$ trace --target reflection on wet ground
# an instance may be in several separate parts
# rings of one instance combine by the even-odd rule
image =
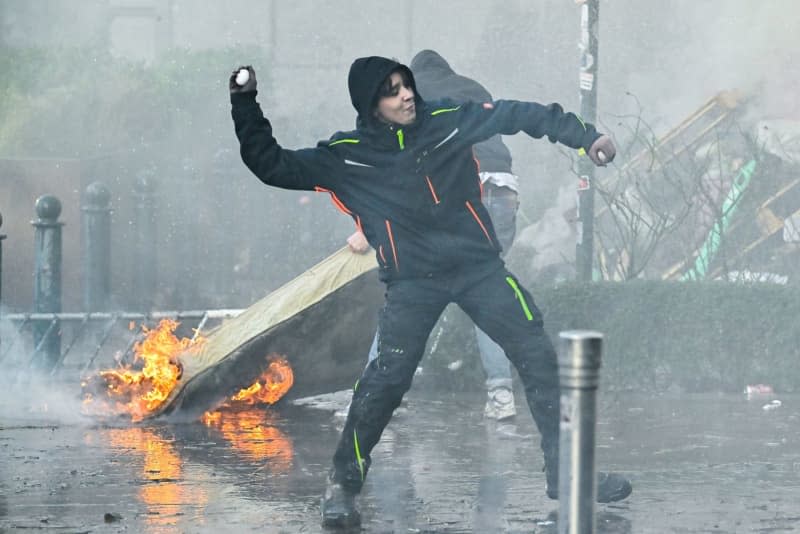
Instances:
[[[75,532],[319,532],[319,498],[341,421],[325,410],[289,405],[277,408],[215,413],[193,424],[151,424],[140,426],[60,423],[44,414],[0,415],[0,530]],[[780,532],[800,531],[800,412],[797,397],[781,397],[781,407],[764,410],[767,402],[731,395],[646,396],[623,394],[602,397],[598,434],[598,465],[630,475],[635,490],[628,502],[597,506],[599,533]],[[482,418],[483,398],[479,393],[435,398],[412,391],[405,410],[393,420],[373,455],[373,466],[361,500],[364,532],[556,532],[557,502],[546,499],[537,433],[527,413],[512,424],[489,423]]]

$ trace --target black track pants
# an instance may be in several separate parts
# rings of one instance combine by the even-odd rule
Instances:
[[[446,279],[432,278],[393,281],[387,285],[385,305],[380,314],[378,358],[368,365],[355,388],[349,413],[333,459],[332,478],[354,492],[359,492],[370,465],[370,453],[411,384],[431,330],[447,304],[454,301],[470,316],[474,323],[500,345],[517,370],[524,387],[528,404],[542,437],[541,444],[547,463],[557,467],[559,419],[559,396],[556,353],[543,327],[542,317],[531,296],[502,265],[489,273],[466,273]]]

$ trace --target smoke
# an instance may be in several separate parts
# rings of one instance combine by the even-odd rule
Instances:
[[[573,279],[575,275],[574,264],[576,231],[575,187],[570,184],[561,187],[553,204],[544,211],[540,219],[525,228],[517,237],[510,253],[510,261],[517,263],[523,262],[523,270],[539,283],[550,283]]]
[[[43,424],[48,425],[71,425],[90,424],[91,420],[81,415],[81,402],[77,383],[58,379],[32,361],[33,347],[29,338],[19,332],[17,324],[10,320],[2,318],[5,313],[4,309],[0,314],[0,361],[3,371],[0,377],[0,420],[5,425],[12,425],[17,421],[22,424],[29,425]]]

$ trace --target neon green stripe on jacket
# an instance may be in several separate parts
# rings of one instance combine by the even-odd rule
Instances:
[[[328,145],[329,146],[333,146],[337,144],[343,143],[347,143],[356,144],[360,142],[360,139],[346,138],[345,139],[341,139],[333,142]]]
[[[455,106],[457,107],[449,108],[443,108],[435,110],[431,113],[431,116],[435,116],[444,113],[456,111],[462,106]]]

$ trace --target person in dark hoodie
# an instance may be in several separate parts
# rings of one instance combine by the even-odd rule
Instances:
[[[512,156],[499,134],[473,146],[483,190],[482,201],[489,213],[498,241],[501,257],[507,254],[513,242],[516,231],[516,215],[519,204],[518,197],[518,177],[512,172]],[[470,78],[457,74],[440,54],[431,50],[422,50],[412,58],[410,65],[420,95],[427,100],[451,99],[458,102],[489,102],[493,100],[489,92],[478,82]],[[514,417],[516,413],[512,384],[510,364],[501,347],[477,326],[475,330],[481,360],[486,376],[487,399],[483,414],[490,419],[502,420]],[[362,233],[358,232],[348,238],[349,247],[356,252],[367,252],[369,247]],[[367,358],[369,362],[377,358],[378,333],[376,335]]]
[[[614,159],[615,147],[611,139],[560,106],[507,100],[479,102],[425,101],[419,96],[411,70],[395,60],[373,56],[354,60],[347,81],[352,102],[358,114],[356,130],[336,133],[313,148],[290,150],[280,147],[257,101],[256,72],[248,66],[249,80],[241,86],[236,81],[239,68],[230,77],[232,116],[243,162],[264,183],[285,189],[326,191],[353,219],[376,252],[380,279],[386,284],[385,303],[380,312],[378,358],[366,367],[356,386],[321,503],[322,521],[325,526],[349,526],[361,523],[354,499],[361,489],[371,464],[371,452],[411,383],[431,329],[447,304],[455,301],[486,334],[499,344],[518,371],[530,410],[541,435],[547,496],[558,499],[559,387],[555,349],[543,328],[542,315],[528,292],[504,266],[495,229],[481,198],[481,185],[471,146],[498,134],[511,135],[523,131],[535,139],[543,137],[584,152],[599,167]],[[631,493],[631,482],[618,474],[599,473],[597,499],[604,503],[623,499]]]

